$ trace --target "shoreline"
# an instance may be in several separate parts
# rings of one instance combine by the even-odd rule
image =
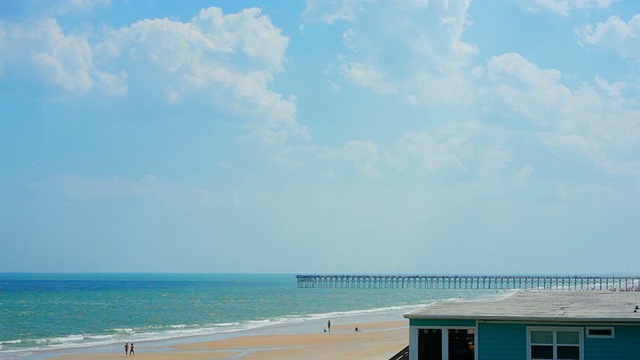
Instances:
[[[357,326],[364,332],[363,324],[397,323],[403,323],[404,319],[403,315],[430,302],[448,299],[463,299],[461,295],[457,298],[448,293],[446,297],[434,298],[419,304],[407,304],[364,310],[341,311],[326,313],[276,318],[269,320],[258,321],[259,326],[200,334],[154,338],[120,337],[120,341],[111,341],[107,343],[82,346],[73,346],[53,348],[39,350],[10,352],[0,352],[0,359],[27,360],[77,359],[98,354],[110,354],[110,358],[114,358],[115,354],[124,356],[124,343],[134,341],[140,355],[144,345],[146,357],[153,353],[159,358],[163,358],[167,353],[176,356],[184,356],[179,350],[182,345],[195,343],[199,344],[213,342],[236,338],[245,338],[253,336],[303,334],[322,334],[328,319],[332,321],[332,330],[349,333]],[[473,297],[462,301],[473,301],[481,299],[491,301],[510,295],[512,291],[497,291],[477,297]],[[207,350],[208,358],[221,358],[244,359],[240,354],[223,354],[219,351]],[[401,350],[408,342],[408,332],[403,338],[405,345],[398,347],[392,355]],[[292,343],[296,344],[298,340],[293,339]],[[190,351],[190,355],[194,355],[195,351]],[[268,323],[275,319],[275,323]],[[408,322],[404,327],[408,328]]]
[[[345,360],[368,359],[373,360],[378,359],[383,360],[388,359],[404,348],[409,343],[409,321],[403,320],[351,323],[332,323],[331,332],[307,332],[265,331],[234,335],[218,339],[198,341],[183,341],[170,345],[166,345],[155,342],[142,342],[136,345],[136,358],[141,357],[150,360],[178,359],[183,360],[226,359],[242,360],[291,359],[304,359],[315,360],[340,358]],[[46,359],[65,360],[77,360],[81,359],[102,360],[117,358],[125,358],[124,349],[118,345],[100,350],[92,349],[85,351],[68,352],[63,354],[52,354]],[[355,332],[356,325],[360,331]]]
[[[138,354],[145,348],[145,358],[152,353],[160,358],[167,358],[167,354],[183,357],[178,351],[182,345],[216,342],[237,338],[247,338],[257,336],[305,334],[323,334],[328,319],[332,320],[332,332],[341,333],[355,332],[354,329],[356,325],[364,332],[362,326],[366,324],[371,329],[380,327],[372,324],[401,323],[405,320],[403,315],[408,312],[425,304],[393,306],[366,310],[342,311],[298,317],[281,317],[274,323],[268,324],[272,320],[257,321],[263,325],[241,328],[235,330],[151,339],[129,339],[135,343]],[[73,346],[30,351],[24,351],[0,353],[0,359],[27,360],[78,359],[103,354],[109,354],[109,358],[116,356],[124,356],[124,344],[128,339],[123,336],[121,341],[84,346]],[[226,354],[222,358],[242,359],[236,354]],[[209,358],[214,358],[216,351],[207,351]]]
[[[25,338],[10,336],[0,344],[0,359],[25,360],[47,360],[73,354],[124,354],[124,344],[134,342],[140,355],[144,345],[145,353],[180,353],[178,345],[207,342],[254,335],[295,334],[322,334],[329,318],[333,324],[332,330],[338,332],[341,324],[350,324],[349,329],[339,330],[350,334],[357,324],[364,333],[363,324],[403,320],[403,315],[432,302],[448,299],[467,301],[505,296],[503,291],[384,289],[369,290],[329,289],[303,290],[292,288],[289,279],[282,276],[236,276],[208,275],[207,277],[191,276],[175,282],[165,282],[164,276],[156,280],[144,278],[134,282],[108,277],[87,281],[79,279],[65,280],[68,276],[62,276],[60,280],[40,282],[24,281],[10,281],[5,285],[21,294],[31,294],[42,287],[54,294],[65,294],[70,300],[59,306],[46,295],[50,292],[36,292],[48,313],[75,314],[77,309],[88,307],[84,318],[72,317],[56,324],[48,336],[46,326],[35,326],[43,336],[29,336],[31,330],[25,327],[27,320],[37,325],[51,322],[50,316],[14,317],[8,319],[16,322],[15,334],[26,333]],[[32,309],[38,314],[34,301],[25,307],[16,302],[12,308],[15,314]],[[218,355],[240,359],[240,355],[207,350],[210,356]],[[122,315],[135,313],[141,320],[131,322]],[[177,302],[175,309],[163,300],[166,296]],[[124,301],[122,290],[136,301]],[[105,299],[117,308],[104,307]],[[68,294],[64,292],[66,288],[74,288],[75,292]],[[235,307],[235,299],[243,299],[242,303]],[[298,344],[300,339],[290,339],[292,344]],[[406,335],[403,340],[406,346]]]

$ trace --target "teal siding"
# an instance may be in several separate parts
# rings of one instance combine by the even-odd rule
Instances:
[[[608,360],[612,359],[621,360],[635,360],[640,359],[640,326],[626,325],[618,325],[614,327],[615,337],[610,339],[602,338],[587,338],[585,327],[585,355],[584,360]]]
[[[410,319],[410,326],[436,327],[451,327],[455,326],[468,327],[475,327],[477,321],[473,319],[470,320],[466,319]]]
[[[603,325],[614,328],[615,338],[587,338],[587,327],[591,326],[595,327],[599,325],[575,324],[566,324],[558,325],[551,323],[538,324],[534,323],[487,323],[479,322],[477,329],[477,342],[478,360],[504,360],[527,359],[527,327],[531,326],[552,327],[570,327],[583,329],[583,342],[584,360],[640,360],[640,325]],[[436,319],[410,319],[410,326],[435,327],[467,327],[476,325],[475,320]]]
[[[489,359],[493,360],[526,359],[527,353],[527,326],[564,327],[583,328],[584,360],[640,360],[640,326],[628,325],[614,325],[615,338],[589,338],[586,331],[587,325],[576,325],[534,324],[486,323],[479,322],[478,327],[478,359],[482,360]]]
[[[522,359],[526,359],[527,355],[527,336],[525,324],[491,323],[478,323],[478,341],[477,345],[478,359],[505,360]]]

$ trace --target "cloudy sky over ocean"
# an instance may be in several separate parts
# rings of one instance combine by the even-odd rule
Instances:
[[[640,240],[640,2],[629,0],[560,0],[252,1],[0,0],[0,272],[90,272],[547,273],[636,273]]]

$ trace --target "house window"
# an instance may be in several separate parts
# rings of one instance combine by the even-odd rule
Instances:
[[[587,327],[587,337],[590,338],[613,338],[615,337],[614,328],[612,327]]]
[[[528,327],[528,358],[531,360],[583,360],[582,339],[582,329],[578,328],[558,328]]]
[[[417,360],[475,360],[475,329],[467,327],[465,328],[452,328],[444,327],[442,328],[423,328],[418,331],[418,341]]]

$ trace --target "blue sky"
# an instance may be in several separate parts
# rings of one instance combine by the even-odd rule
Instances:
[[[455,273],[636,273],[640,241],[640,2],[628,0],[574,0],[240,1],[0,0],[0,272],[114,272]]]

